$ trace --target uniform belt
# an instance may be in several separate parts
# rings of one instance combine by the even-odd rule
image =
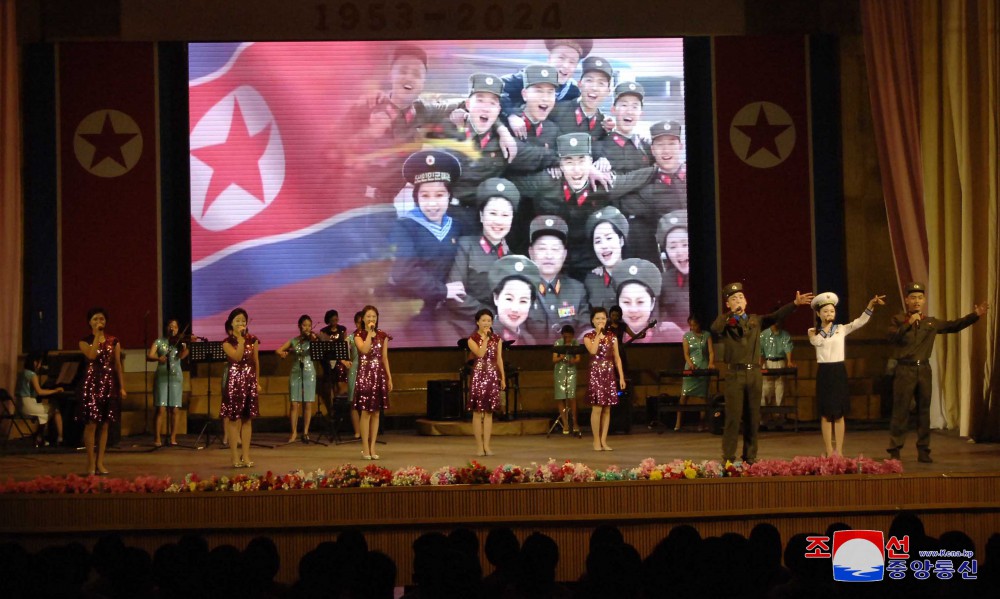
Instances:
[[[769,357],[765,359],[768,361],[784,361],[787,359],[784,357]]]
[[[924,366],[929,365],[929,360],[898,359],[897,362],[898,365],[915,366]]]
[[[738,363],[734,363],[727,366],[731,369],[740,370],[751,370],[760,367],[756,364]]]

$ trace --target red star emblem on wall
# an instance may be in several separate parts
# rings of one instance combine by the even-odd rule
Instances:
[[[114,130],[109,111],[104,116],[102,128],[99,133],[79,133],[80,137],[93,146],[94,150],[89,169],[92,169],[105,159],[110,159],[117,163],[124,168],[128,168],[122,152],[122,147],[138,135],[137,133],[119,133]]]
[[[748,136],[750,140],[744,160],[747,160],[759,151],[764,150],[770,153],[776,158],[780,160],[782,156],[776,142],[776,138],[790,127],[790,125],[774,125],[769,122],[762,104],[758,109],[756,121],[753,125],[735,125],[736,129]]]

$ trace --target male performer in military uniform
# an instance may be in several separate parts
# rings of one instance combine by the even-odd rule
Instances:
[[[720,337],[723,343],[728,370],[725,381],[725,421],[722,448],[724,461],[735,462],[737,445],[741,424],[744,438],[742,457],[743,462],[753,463],[757,456],[757,443],[760,420],[760,399],[762,392],[762,377],[759,364],[761,331],[777,320],[782,320],[792,313],[797,305],[809,305],[813,297],[813,293],[801,294],[797,292],[794,301],[767,315],[746,314],[747,301],[741,282],[727,284],[722,290],[726,306],[711,326],[712,333]],[[744,404],[749,409],[749,417],[743,422]]]
[[[580,60],[587,57],[593,45],[593,41],[588,39],[557,39],[546,40],[545,44],[550,53],[546,62],[554,67],[557,75],[555,102],[569,102],[576,99],[580,96],[580,89],[572,78]],[[516,113],[524,102],[523,90],[526,86],[524,78],[524,72],[520,71],[503,77],[503,88],[502,105],[504,115],[511,115]]]
[[[529,316],[529,328],[542,343],[557,339],[563,326],[568,325],[577,330],[590,324],[590,315],[587,295],[582,283],[563,274],[562,269],[567,257],[568,226],[563,218],[553,215],[541,215],[532,220],[529,229],[530,242],[529,257],[538,266],[540,278],[537,289],[537,301]]]
[[[628,172],[653,165],[649,143],[634,132],[642,116],[644,93],[643,86],[633,81],[625,81],[616,86],[614,92],[614,100],[611,110],[614,120],[614,130],[599,144],[595,153],[595,158],[608,160],[611,169],[617,172]]]
[[[919,462],[929,463],[933,461],[930,455],[930,420],[929,416],[932,384],[932,374],[929,360],[937,334],[956,333],[978,321],[989,309],[989,303],[974,305],[974,311],[959,319],[945,322],[922,313],[926,299],[926,288],[924,284],[910,282],[905,288],[905,312],[893,316],[889,329],[889,340],[895,347],[894,356],[897,362],[893,384],[893,404],[890,443],[887,450],[891,458],[898,459],[904,443],[911,403],[916,399],[918,418],[918,432],[917,445]]]

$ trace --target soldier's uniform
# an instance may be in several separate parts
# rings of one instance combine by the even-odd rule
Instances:
[[[896,360],[895,374],[893,382],[893,407],[890,427],[891,433],[888,452],[892,458],[899,459],[899,453],[904,444],[911,404],[915,398],[918,412],[917,440],[918,458],[920,462],[931,462],[930,451],[930,420],[929,415],[932,384],[932,373],[929,360],[937,334],[957,333],[978,321],[980,317],[974,312],[956,320],[944,321],[926,315],[913,324],[908,323],[909,315],[905,312],[893,316],[889,328],[889,341],[895,346],[893,356]],[[905,288],[906,295],[916,292],[926,293],[926,287],[920,283],[910,283]]]
[[[660,253],[657,248],[663,241],[663,237],[655,234],[660,219],[669,212],[687,209],[687,196],[685,168],[682,164],[675,172],[667,173],[657,167],[647,183],[635,191],[622,197],[618,205],[629,220],[632,228],[628,257],[637,257],[658,263]],[[649,129],[652,140],[662,136],[680,137],[680,125],[674,121],[656,123]]]
[[[725,360],[728,366],[725,381],[725,423],[723,437],[723,461],[735,461],[738,437],[742,427],[744,441],[742,457],[744,461],[756,461],[758,433],[760,422],[760,399],[762,392],[762,377],[759,364],[760,346],[760,332],[778,320],[783,320],[795,310],[795,303],[788,303],[769,315],[745,314],[741,317],[728,312],[720,313],[711,326],[711,331],[723,341]],[[735,293],[742,292],[742,283],[731,283],[722,289],[723,297],[727,299]],[[748,407],[749,417],[743,420],[744,405]]]
[[[585,275],[583,282],[588,295],[591,309],[601,307],[608,310],[617,303],[617,288],[612,272],[601,264],[599,264]],[[623,240],[626,248],[630,231],[628,221],[620,211],[616,208],[610,206],[594,212],[588,217],[584,227],[589,250],[594,262],[597,262],[593,242],[594,231],[598,225],[605,222],[609,223]]]
[[[679,271],[666,255],[667,249],[665,243],[666,235],[675,228],[682,228],[687,229],[687,210],[677,210],[664,215],[660,219],[656,232],[656,238],[659,243],[663,266],[663,282],[660,294],[660,318],[662,322],[671,322],[679,326],[686,325],[688,316],[690,312],[690,276]]]
[[[569,102],[558,102],[550,115],[549,120],[554,121],[558,126],[561,134],[572,133],[588,133],[595,144],[607,137],[607,132],[603,126],[603,122],[607,116],[598,107],[593,114],[587,115],[578,97],[577,101]],[[610,63],[602,57],[590,56],[583,63],[583,74],[592,71],[604,73],[609,81],[613,81],[613,70]]]
[[[419,314],[412,319],[417,326],[423,326],[436,309],[446,300],[448,276],[455,259],[459,239],[457,223],[446,213],[440,224],[430,223],[417,206],[399,219],[388,237],[393,261],[389,282],[393,295],[424,300]],[[460,178],[461,170],[459,162],[451,153],[439,151],[422,151],[409,156],[403,167],[403,178],[414,187],[414,195],[418,185],[431,182],[443,182],[448,188]]]
[[[559,335],[563,325],[570,325],[575,329],[588,325],[590,321],[589,304],[585,288],[581,282],[559,273],[553,280],[547,282],[540,274],[537,286],[537,300],[529,315],[529,329],[534,333],[536,338],[543,342]],[[542,235],[556,236],[566,244],[568,236],[568,226],[562,218],[554,215],[541,215],[532,220],[529,231],[531,245]]]
[[[501,114],[508,115],[516,113],[524,103],[522,92],[525,86],[524,71],[503,76],[503,94],[501,98]],[[568,45],[577,50],[580,55],[581,60],[587,57],[593,45],[592,40],[584,39],[575,39],[571,40],[546,40],[546,48],[551,51],[556,45]],[[580,90],[575,81],[571,79],[562,84],[556,86],[556,102],[568,102],[579,98]]]
[[[634,132],[630,135],[626,135],[617,130],[612,132],[598,144],[594,154],[595,159],[605,157],[616,172],[627,172],[651,166],[653,161],[649,143]],[[644,96],[644,88],[636,82],[623,82],[616,86],[613,95],[616,102],[621,95],[633,95],[642,100]]]
[[[557,215],[565,220],[569,229],[567,244],[568,255],[565,270],[572,277],[580,279],[598,263],[593,250],[592,232],[586,229],[586,221],[595,211],[608,206],[620,196],[637,188],[653,170],[649,169],[618,176],[609,191],[592,189],[589,184],[578,190],[572,189],[564,176],[555,180],[545,172],[525,177],[515,177],[514,181],[525,197],[532,200],[531,207],[525,210],[533,210],[532,216],[539,214]],[[587,133],[562,134],[557,142],[559,156],[591,155],[591,138]]]

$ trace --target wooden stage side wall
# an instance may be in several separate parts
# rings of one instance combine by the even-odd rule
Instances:
[[[655,482],[504,485],[222,493],[135,495],[68,495],[0,496],[0,538],[19,540],[32,550],[48,544],[77,540],[89,545],[106,531],[119,531],[129,543],[151,550],[189,530],[205,534],[212,546],[228,542],[242,549],[252,537],[263,534],[273,537],[282,554],[281,580],[293,581],[300,556],[346,527],[363,530],[371,548],[385,552],[397,562],[400,584],[410,583],[412,568],[411,544],[421,533],[463,525],[478,531],[482,543],[490,527],[501,523],[512,527],[521,539],[538,529],[555,538],[561,549],[558,580],[576,580],[583,571],[590,531],[599,523],[615,523],[644,557],[675,523],[692,523],[705,537],[732,531],[747,535],[756,523],[766,521],[778,526],[784,541],[797,532],[822,532],[830,522],[843,521],[855,528],[887,530],[892,518],[902,509],[920,513],[931,536],[957,529],[968,533],[980,553],[991,533],[1000,531],[1000,473],[968,475],[798,477]]]

